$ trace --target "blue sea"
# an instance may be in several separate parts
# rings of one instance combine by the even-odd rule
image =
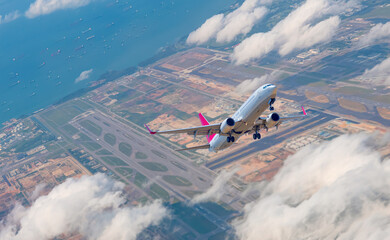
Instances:
[[[207,18],[229,8],[234,0],[178,0],[174,1],[156,0],[95,0],[86,6],[74,9],[59,10],[49,14],[30,19],[25,17],[24,13],[32,1],[16,1],[0,0],[0,16],[18,10],[21,16],[14,21],[0,24],[0,123],[24,114],[28,114],[54,103],[66,95],[86,86],[89,81],[97,80],[100,75],[110,70],[120,70],[137,64],[153,56],[162,47],[171,44],[200,26]],[[81,73],[89,69],[93,69],[88,79],[77,83],[74,81]]]

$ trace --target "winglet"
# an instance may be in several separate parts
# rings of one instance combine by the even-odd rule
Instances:
[[[153,135],[154,134],[156,134],[156,132],[151,131],[149,127],[145,124],[144,125],[149,132],[149,133]]]
[[[204,117],[202,113],[199,113],[199,118],[201,122],[202,125],[205,126],[209,125],[209,123],[205,117]]]
[[[209,123],[205,117],[204,117],[202,113],[199,113],[198,115],[201,123],[203,127],[204,126],[210,125],[209,124]],[[212,135],[206,135],[207,141],[210,143],[213,138],[214,138],[215,134],[210,134]]]
[[[306,117],[307,114],[303,106],[301,106],[302,108],[303,113]]]

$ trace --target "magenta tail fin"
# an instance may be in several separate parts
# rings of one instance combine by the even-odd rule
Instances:
[[[206,118],[201,114],[203,113],[199,113],[199,118],[202,125],[202,126],[206,126],[210,124],[209,123]],[[214,137],[215,135],[216,134],[212,134],[210,135],[206,135],[207,141],[210,143]]]
[[[303,106],[301,106],[302,110],[304,115],[306,116],[307,114]]]
[[[210,124],[209,123],[206,118],[201,114],[203,113],[199,113],[199,118],[201,122],[202,126],[206,126]]]

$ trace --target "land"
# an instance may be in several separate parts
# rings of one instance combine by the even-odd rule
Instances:
[[[173,218],[163,224],[156,233],[163,239],[222,239],[233,231],[229,223],[253,197],[240,194],[249,183],[271,179],[283,165],[285,159],[307,145],[328,141],[345,133],[376,132],[380,136],[389,131],[390,93],[386,88],[365,83],[356,78],[365,68],[369,68],[390,52],[384,45],[375,46],[368,50],[354,48],[353,44],[372,23],[371,18],[358,16],[345,19],[337,40],[343,42],[344,46],[323,45],[318,48],[301,51],[292,56],[270,63],[268,59],[242,66],[233,65],[230,60],[230,47],[220,50],[197,47],[182,51],[141,68],[133,74],[122,76],[75,98],[59,103],[23,119],[13,120],[0,130],[0,219],[7,215],[17,201],[28,207],[37,197],[35,189],[40,188],[39,195],[47,194],[52,188],[70,178],[76,178],[97,173],[103,173],[126,184],[127,197],[132,205],[144,204],[155,199],[162,199],[172,210]],[[279,128],[261,132],[263,139],[254,142],[250,135],[242,137],[239,142],[229,149],[217,154],[202,150],[178,152],[174,149],[204,144],[207,138],[179,135],[151,136],[142,125],[146,123],[153,129],[171,129],[200,125],[197,115],[200,111],[212,122],[220,122],[232,115],[251,93],[238,93],[235,88],[246,79],[251,79],[276,71],[281,72],[274,82],[279,88],[275,110],[282,115],[299,115],[301,104],[306,107],[309,117],[303,120],[284,122]],[[222,200],[189,206],[185,204],[195,195],[208,190],[221,169],[235,169],[238,165],[240,169],[228,184],[228,189]],[[377,150],[385,157],[390,155],[388,145]]]

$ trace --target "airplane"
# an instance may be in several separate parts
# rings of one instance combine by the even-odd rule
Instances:
[[[261,134],[258,132],[262,129],[267,130],[272,127],[278,127],[283,121],[305,117],[308,115],[302,105],[303,115],[282,117],[276,112],[271,113],[266,117],[259,117],[267,108],[271,111],[275,111],[273,105],[276,99],[277,87],[272,84],[265,84],[257,89],[235,113],[232,117],[226,118],[222,123],[210,124],[200,112],[199,116],[202,126],[180,129],[161,131],[153,131],[145,124],[146,127],[150,134],[171,134],[186,133],[195,137],[199,135],[205,135],[209,144],[176,150],[177,151],[203,149],[208,149],[212,152],[217,152],[227,148],[239,139],[242,135],[253,133],[253,140],[261,139]]]

